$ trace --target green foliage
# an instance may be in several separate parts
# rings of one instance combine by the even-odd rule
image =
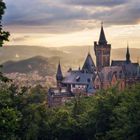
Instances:
[[[122,91],[122,92],[117,90],[117,87],[107,90],[101,91],[94,96],[90,97],[77,97],[70,102],[63,106],[56,108],[48,108],[46,100],[47,94],[46,89],[44,89],[40,86],[30,89],[23,87],[20,91],[16,86],[3,83],[0,87],[0,139],[13,140],[77,140],[139,140],[140,134],[140,85],[135,86],[128,90]]]
[[[128,90],[122,93],[121,97],[121,101],[117,107],[113,109],[113,115],[111,119],[112,119],[111,128],[108,134],[114,139],[131,140],[138,140],[140,137],[140,86],[137,85],[130,90]]]
[[[19,123],[21,116],[20,112],[19,112],[16,110],[12,108],[6,107],[8,108],[4,108],[0,110],[0,130],[1,134],[0,135],[0,139],[10,139],[14,138],[16,134],[15,133],[19,128]]]
[[[21,118],[21,114],[20,111],[19,111],[15,108],[13,108],[13,101],[11,97],[11,92],[8,87],[5,83],[1,83],[0,90],[0,139],[2,139],[7,140],[16,138],[16,132],[19,128],[19,123]]]
[[[72,101],[64,106],[57,108],[47,108],[47,91],[40,86],[30,89],[23,87],[19,90],[15,85],[8,83],[9,79],[5,77],[0,72],[0,139],[3,140],[139,140],[140,136],[140,85],[137,85],[128,90],[121,92],[117,90],[117,86],[111,89],[101,91],[94,96],[90,97],[77,97]],[[1,0],[0,3],[0,47],[4,46],[3,45],[4,41],[8,41],[9,33],[2,30],[2,16],[6,8],[5,3]]]
[[[8,41],[8,37],[10,36],[9,32],[3,31],[2,26],[2,16],[4,13],[4,9],[5,11],[6,7],[5,3],[1,0],[0,1],[0,47],[2,47],[4,43],[4,41]],[[1,71],[2,66],[0,64],[0,81],[5,82],[9,82],[10,81],[7,77],[3,76],[3,75]]]
[[[10,32],[3,31],[2,26],[2,16],[4,13],[4,9],[5,11],[6,7],[5,3],[1,0],[0,3],[0,47],[2,47],[4,43],[4,41],[8,41],[8,38],[10,34],[8,33]]]
[[[0,21],[2,18],[3,13],[4,15],[4,9],[6,9],[5,3],[2,1],[0,1]]]
[[[8,38],[10,35],[10,33],[2,30],[1,26],[0,29],[0,47],[2,47],[4,43],[4,41],[9,41]]]

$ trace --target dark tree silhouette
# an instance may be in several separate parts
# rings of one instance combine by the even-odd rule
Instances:
[[[0,0],[0,47],[3,47],[4,41],[8,41],[8,38],[10,34],[8,33],[10,32],[4,31],[3,30],[2,21],[2,17],[6,8],[6,6],[4,2],[2,1],[4,0]],[[1,71],[0,69],[0,80],[1,81],[5,82],[9,81],[7,77],[4,77]],[[2,65],[0,65],[0,68],[1,70],[2,66]]]
[[[5,3],[1,0],[0,1],[0,47],[2,47],[4,43],[4,41],[8,41],[8,38],[10,34],[8,33],[10,32],[3,31],[2,26],[2,17],[6,8],[6,7]]]

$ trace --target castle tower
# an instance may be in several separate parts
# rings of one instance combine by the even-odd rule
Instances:
[[[96,65],[98,70],[101,70],[101,68],[106,66],[110,66],[110,58],[111,44],[108,44],[106,39],[103,27],[103,23],[102,22],[101,27],[100,35],[98,43],[96,42],[94,42],[94,48],[96,59]]]
[[[63,76],[61,68],[60,61],[59,62],[56,75],[57,86],[60,87],[61,87],[61,83],[63,79]]]
[[[129,47],[127,44],[127,48],[126,57],[126,63],[130,63],[131,62],[130,58]]]

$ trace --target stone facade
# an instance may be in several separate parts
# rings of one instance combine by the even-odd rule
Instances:
[[[62,104],[70,100],[76,96],[91,96],[99,90],[102,89],[107,89],[113,86],[118,86],[119,90],[123,90],[126,86],[130,86],[135,83],[140,82],[140,67],[138,63],[132,63],[131,60],[129,49],[128,45],[127,47],[126,54],[126,60],[113,60],[110,66],[110,60],[111,44],[108,44],[105,35],[104,30],[102,25],[99,39],[98,43],[94,41],[94,48],[96,59],[96,67],[90,53],[88,53],[88,54],[83,65],[82,69],[75,70],[69,69],[66,75],[64,76],[63,76],[60,63],[59,61],[56,77],[57,85],[58,86],[54,88],[50,88],[48,94],[48,102],[50,107],[57,106]]]
[[[94,48],[96,59],[96,65],[99,71],[100,70],[104,67],[109,66],[110,66],[110,56],[111,48],[111,44],[109,44],[107,43],[103,27],[103,24],[101,27],[100,37],[99,38],[98,44],[95,40],[94,44]]]

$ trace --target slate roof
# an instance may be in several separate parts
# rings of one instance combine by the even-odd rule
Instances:
[[[94,93],[95,91],[94,85],[93,84],[93,80],[94,78],[92,77],[96,76],[90,73],[88,73],[81,71],[71,71],[69,72],[68,72],[66,76],[63,80],[62,83],[65,84],[70,84],[83,85],[87,85],[86,92],[89,93]]]
[[[102,73],[103,72],[97,72],[94,79],[95,80],[97,76],[98,76],[101,82],[103,82],[103,77],[104,77]]]
[[[90,82],[90,83],[87,88],[87,93],[95,93],[96,91],[94,87],[93,86],[93,82]]]
[[[115,75],[117,79],[123,79],[124,77],[124,72],[122,67],[120,66],[114,66],[110,67],[104,67],[101,72],[98,72],[99,78],[101,79],[101,83],[102,82],[110,81],[109,82],[111,81],[114,74],[115,74]]]
[[[125,73],[126,77],[131,78],[132,77],[136,77],[137,75],[138,65],[131,63],[127,64],[124,65]]]
[[[87,72],[90,73],[94,73],[95,69],[96,71],[95,65],[91,56],[89,52],[84,63],[82,70]]]
[[[130,63],[132,62],[127,63],[127,61],[117,61],[119,60],[115,61],[113,59],[111,66],[122,66],[123,67],[126,78],[134,77],[138,75],[138,70],[139,64],[137,63]]]
[[[59,62],[57,70],[56,79],[58,80],[62,80],[63,78],[61,67],[60,62]]]
[[[139,63],[131,63],[137,67],[139,66]]]
[[[103,27],[103,26],[102,24],[101,28],[99,40],[98,43],[99,41],[99,45],[103,45],[107,44],[107,40],[106,39]]]
[[[125,64],[127,62],[124,60],[112,60],[111,66],[121,66]]]
[[[62,83],[67,84],[84,84],[88,85],[89,83],[93,81],[93,74],[86,73],[81,71],[70,71],[72,72],[68,72],[62,82]]]

